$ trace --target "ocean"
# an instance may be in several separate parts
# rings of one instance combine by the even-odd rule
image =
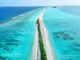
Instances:
[[[0,7],[0,23],[4,22],[8,20],[13,17],[17,16],[21,14],[26,13],[35,9],[39,8],[41,7]]]
[[[0,18],[1,16],[0,20],[1,24],[0,25],[0,60],[29,60],[31,59],[31,55],[34,41],[35,34],[36,28],[35,30],[36,26],[36,22],[35,20],[38,15],[39,15],[42,10],[40,9],[36,9],[41,7],[1,7],[0,10]],[[32,12],[29,12],[30,11]]]
[[[44,24],[46,27],[48,31],[49,36],[49,40],[55,57],[55,60],[80,60],[80,7],[78,6],[79,7],[73,6],[61,6],[63,7],[60,6],[55,8],[54,7],[50,7],[46,9],[45,8],[45,12],[43,16],[43,20]]]

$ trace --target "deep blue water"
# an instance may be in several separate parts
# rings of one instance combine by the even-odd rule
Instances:
[[[63,7],[51,8],[45,9],[45,12],[43,16],[43,21],[47,29],[49,34],[49,38],[53,52],[55,56],[55,60],[80,60],[80,7],[76,7],[72,6],[69,7],[68,5],[67,7],[65,6]]]
[[[0,7],[0,22],[2,22],[6,21],[15,16],[28,12],[38,8],[41,8],[39,7]]]

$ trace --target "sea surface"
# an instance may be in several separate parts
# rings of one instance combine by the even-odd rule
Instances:
[[[46,27],[48,31],[49,36],[49,40],[55,57],[55,60],[80,60],[80,6],[75,7],[77,6],[64,6],[60,7],[60,6],[55,8],[54,7],[50,7],[45,9],[45,12],[43,16],[43,20],[44,24]]]
[[[0,10],[0,23],[1,21],[0,26],[0,60],[30,60],[33,46],[35,34],[36,22],[35,20],[38,15],[39,15],[42,10],[42,9],[39,8],[41,7],[1,7]],[[37,9],[38,8],[40,9]]]
[[[40,8],[42,7],[0,7],[0,23],[1,23],[8,20],[13,17],[17,16],[21,14],[26,13],[35,9]]]

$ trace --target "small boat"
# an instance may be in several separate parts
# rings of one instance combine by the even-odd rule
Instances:
[[[53,6],[53,8],[56,8],[56,6]]]

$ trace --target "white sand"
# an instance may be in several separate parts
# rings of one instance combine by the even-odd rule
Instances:
[[[44,11],[36,18],[36,22],[39,17],[40,22],[40,26],[41,32],[43,39],[44,47],[46,51],[47,56],[47,60],[55,60],[52,50],[52,48],[51,48],[48,36],[48,32],[45,26],[44,25],[43,21],[41,20],[43,20],[42,17],[44,13]],[[32,52],[31,60],[40,60],[40,54],[39,44],[38,40],[39,42],[38,35],[37,24],[36,26],[36,31],[34,43],[33,47]]]
[[[39,46],[38,39],[38,34],[37,27],[36,25],[36,30],[34,42],[32,50],[31,60],[38,60],[38,56],[39,52],[38,54],[39,50]],[[40,57],[40,56],[39,55],[39,57]]]
[[[40,57],[40,52],[39,45],[38,32],[37,26],[36,24],[36,29],[34,42],[32,50],[31,60],[41,60]],[[39,16],[37,18],[36,16],[35,22],[36,22]]]
[[[46,51],[47,56],[47,60],[55,60],[52,50],[52,48],[51,48],[48,36],[48,32],[45,26],[44,25],[43,21],[41,20],[43,20],[42,17],[44,13],[44,10],[40,15],[39,17],[40,23],[41,34],[42,34],[44,46]]]

